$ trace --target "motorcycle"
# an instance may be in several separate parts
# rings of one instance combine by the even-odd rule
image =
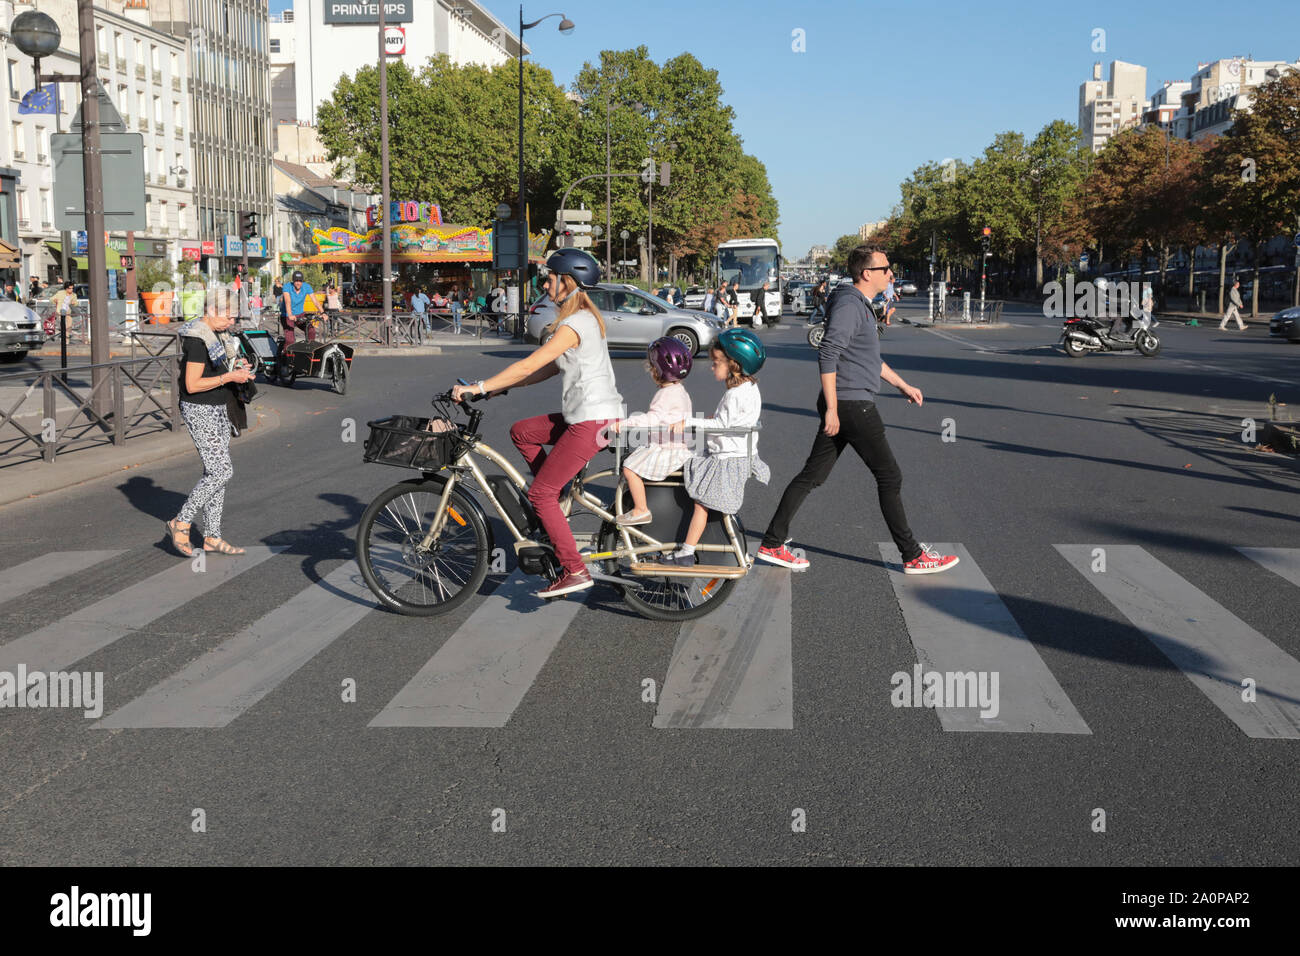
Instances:
[[[812,348],[820,348],[825,332],[826,312],[823,304],[819,304],[808,320],[807,341]],[[883,337],[886,331],[884,303],[871,302],[871,307],[876,319],[878,336]]]
[[[1073,358],[1080,357],[1091,351],[1127,351],[1136,350],[1146,357],[1156,356],[1162,344],[1153,330],[1158,323],[1150,318],[1149,314],[1144,314],[1131,320],[1132,327],[1130,332],[1112,333],[1110,319],[1103,317],[1070,318],[1065,320],[1060,341],[1067,355]]]

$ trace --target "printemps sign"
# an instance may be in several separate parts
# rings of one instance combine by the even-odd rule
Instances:
[[[324,20],[325,24],[378,24],[378,3],[365,0],[325,0],[323,6]],[[412,22],[412,0],[386,0],[384,11],[387,24]]]

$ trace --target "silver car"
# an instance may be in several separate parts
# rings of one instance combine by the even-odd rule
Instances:
[[[724,326],[717,317],[701,311],[675,307],[630,285],[611,283],[600,283],[597,288],[585,290],[605,320],[608,345],[612,349],[631,349],[642,350],[659,337],[672,336],[683,342],[696,354],[710,346]],[[542,332],[555,318],[556,306],[544,295],[528,312],[526,341],[538,343]]]

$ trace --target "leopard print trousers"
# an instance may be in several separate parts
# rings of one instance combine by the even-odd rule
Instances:
[[[195,404],[182,401],[180,405],[181,414],[204,464],[204,473],[191,492],[176,518],[177,523],[191,523],[201,509],[203,513],[203,529],[206,537],[220,538],[226,484],[234,474],[229,447],[231,435],[230,423],[225,406]]]

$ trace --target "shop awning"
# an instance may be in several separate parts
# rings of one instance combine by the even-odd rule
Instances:
[[[123,268],[121,264],[120,255],[115,249],[105,246],[106,268],[110,270],[119,270]],[[70,256],[70,261],[79,269],[88,271],[88,256]],[[61,243],[57,241],[47,241],[46,245],[56,257],[61,257]]]
[[[19,250],[15,247],[0,239],[0,269],[19,269],[21,266]]]

